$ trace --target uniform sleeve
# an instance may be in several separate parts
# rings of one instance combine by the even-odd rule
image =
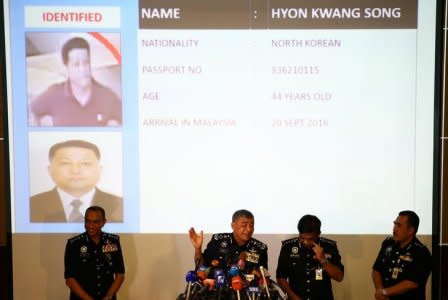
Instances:
[[[114,266],[113,270],[115,274],[120,273],[125,273],[125,269],[122,251],[121,247],[120,242],[121,241],[117,240],[118,251],[116,253],[114,259]]]
[[[64,259],[64,278],[66,279],[71,277],[75,277],[77,273],[77,266],[78,266],[76,253],[72,243],[68,242],[67,242],[65,250]]]
[[[289,276],[289,265],[287,249],[288,248],[283,245],[282,245],[279,256],[278,261],[276,272],[276,278],[283,278],[287,279]]]
[[[409,266],[407,274],[406,279],[416,282],[420,285],[424,285],[429,276],[431,271],[432,261],[431,255],[427,249],[423,248],[418,254],[414,256],[413,260]]]
[[[344,265],[343,265],[341,260],[341,256],[338,250],[336,242],[331,248],[331,258],[329,259],[331,263],[339,267],[339,268],[343,273],[344,271]]]
[[[216,252],[217,252],[217,245],[215,241],[215,235],[213,235],[211,240],[208,243],[203,253],[204,260],[204,264],[208,266],[210,265],[211,261],[214,257]]]
[[[265,268],[267,269],[268,267],[268,247],[266,246],[260,256],[260,260],[259,264]]]
[[[382,253],[384,248],[385,242],[384,240],[383,242],[376,258],[372,268],[374,268],[372,269],[378,272],[381,272],[382,270],[381,266],[382,264]]]

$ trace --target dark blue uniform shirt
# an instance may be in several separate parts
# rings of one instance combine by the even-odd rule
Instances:
[[[408,280],[418,283],[418,288],[410,291],[405,294],[393,297],[389,297],[390,300],[424,300],[426,283],[431,270],[431,255],[428,249],[416,237],[407,247],[400,248],[398,243],[395,242],[392,237],[388,237],[384,241],[372,269],[381,273],[384,287],[388,287],[396,284],[404,280]]]
[[[204,252],[204,264],[210,267],[212,260],[218,260],[220,268],[227,270],[230,265],[237,263],[242,252],[245,259],[245,272],[248,273],[254,269],[258,269],[260,265],[267,268],[268,260],[267,249],[268,251],[267,245],[253,238],[250,239],[246,244],[239,246],[235,241],[232,233],[221,233],[213,235]]]
[[[96,299],[102,299],[106,294],[114,279],[114,274],[119,273],[124,273],[125,271],[119,236],[106,233],[103,232],[100,242],[96,244],[88,237],[87,232],[69,239],[66,245],[64,261],[65,265],[64,278],[75,278],[77,281],[87,293]],[[70,294],[70,300],[75,300],[79,299],[72,291]]]
[[[321,264],[317,260],[313,258],[314,254],[313,250],[302,246],[297,237],[283,241],[278,261],[276,273],[277,279],[282,278],[287,280],[292,290],[300,297],[305,300],[334,300],[333,296],[330,276],[326,272]],[[341,261],[341,257],[337,248],[336,242],[325,238],[320,238],[317,242],[324,250],[327,260],[341,269],[343,273],[344,267]]]

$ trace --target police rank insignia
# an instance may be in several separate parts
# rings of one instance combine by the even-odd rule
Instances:
[[[222,241],[220,245],[222,249],[223,248],[226,248],[227,246],[227,242],[226,241]]]
[[[410,254],[411,253],[406,253],[406,255],[401,255],[400,254],[399,259],[407,262],[412,262],[413,260]]]
[[[260,255],[258,253],[254,252],[250,251],[252,252],[246,252],[246,261],[253,263],[258,264]]]
[[[118,251],[118,246],[116,244],[112,243],[108,243],[104,245],[103,245],[102,249],[103,253]]]

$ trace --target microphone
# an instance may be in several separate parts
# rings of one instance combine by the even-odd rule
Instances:
[[[259,295],[260,291],[259,287],[257,286],[249,286],[248,289],[248,296],[250,300],[256,300]],[[257,298],[256,296],[257,294]]]
[[[256,295],[258,296],[260,293],[259,282],[259,278],[260,278],[256,273],[254,269],[252,272],[253,273],[247,274],[246,273],[245,278],[249,285],[248,288],[247,294],[249,298],[249,300],[256,300]]]
[[[267,280],[266,282],[265,270],[263,266],[261,266],[259,267],[260,271],[261,275],[262,275],[263,285],[266,291],[267,296],[269,300],[271,300],[271,299],[268,287]]]
[[[228,273],[229,276],[232,277],[237,276],[239,273],[239,269],[237,265],[232,265],[229,270]]]
[[[203,287],[199,290],[198,294],[202,294],[204,292],[208,289],[208,291],[210,291],[214,288],[215,284],[215,279],[207,278],[206,279],[202,281],[203,285]]]
[[[218,292],[217,299],[220,300],[221,298],[222,290],[226,285],[226,279],[225,272],[221,269],[216,269],[214,273],[215,283],[215,288],[219,289],[218,290]]]
[[[201,279],[201,280],[205,280],[208,276],[210,269],[207,267],[203,265],[201,265],[197,271],[197,277]]]
[[[210,267],[209,267],[207,275],[206,273],[207,277],[208,278],[214,278],[214,273],[217,267],[219,266],[220,262],[219,260],[215,259],[213,259],[210,263]]]
[[[192,283],[193,283],[197,281],[197,276],[195,271],[191,270],[187,272],[186,277],[187,285],[186,300],[190,300],[189,299],[191,292],[191,287]]]
[[[220,280],[224,280],[224,285],[225,283],[225,272],[221,269],[216,269],[214,273],[214,278],[216,281],[216,285],[218,285],[218,283]]]
[[[199,281],[195,281],[192,285],[191,294],[190,292],[191,298],[192,300],[197,298],[194,296],[196,295],[196,291],[199,287],[199,290],[202,286],[202,285]]]
[[[237,295],[237,299],[239,300],[241,299],[240,295],[240,291],[243,287],[243,283],[242,279],[238,274],[231,279],[232,290],[233,288],[236,291]]]
[[[215,285],[215,279],[209,278],[205,279],[203,282],[204,286],[208,287],[209,291],[213,289]]]
[[[287,299],[287,295],[275,281],[271,280],[270,283],[275,289],[279,299]]]
[[[261,276],[261,274],[259,270],[259,269],[253,269],[252,272],[252,274],[258,278],[262,277]]]

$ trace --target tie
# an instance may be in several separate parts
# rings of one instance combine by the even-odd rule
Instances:
[[[68,221],[71,222],[82,222],[83,220],[83,216],[81,212],[80,211],[81,201],[78,199],[74,199],[71,203],[71,204],[73,207],[73,208],[68,218]]]

